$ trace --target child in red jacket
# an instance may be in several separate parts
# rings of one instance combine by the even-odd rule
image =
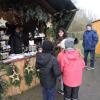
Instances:
[[[72,38],[67,38],[65,41],[65,50],[60,52],[58,56],[58,59],[60,66],[63,78],[64,86],[64,100],[78,100],[78,95],[79,87],[81,86],[82,80],[83,68],[84,70],[85,64],[83,58],[81,56],[80,51],[74,48],[74,39]]]

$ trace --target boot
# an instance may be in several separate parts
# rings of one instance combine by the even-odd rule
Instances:
[[[64,100],[70,100],[72,99],[64,98]]]
[[[73,99],[73,98],[70,100],[80,100],[78,99]]]

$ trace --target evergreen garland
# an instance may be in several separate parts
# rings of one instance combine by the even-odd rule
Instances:
[[[14,65],[10,65],[7,67],[6,68],[7,75],[9,76],[11,85],[18,86],[16,87],[20,86],[21,76],[20,78],[19,71],[16,65],[12,64]]]
[[[4,81],[4,80],[0,78],[0,100],[2,100],[6,92],[6,88],[7,89],[9,85],[7,81]]]
[[[38,20],[39,21],[47,22],[48,18],[49,18],[48,13],[44,12],[42,8],[39,6],[35,7],[35,8],[31,6],[25,6],[24,9],[24,13],[25,17],[24,15],[26,23],[31,19],[34,18]]]
[[[31,85],[33,79],[34,71],[33,67],[30,66],[30,60],[27,60],[24,67],[24,73],[25,81],[27,85]]]
[[[7,89],[10,84],[9,83],[9,82],[2,79],[2,74],[0,77],[0,100],[2,100],[5,95]],[[0,72],[4,71],[5,67],[7,67],[7,65],[0,63]],[[5,74],[6,74],[6,73],[5,72]]]
[[[30,65],[30,60],[26,60],[26,62],[24,68],[24,75],[26,84],[30,86],[33,80],[33,76],[37,77],[38,79],[39,77],[39,73],[34,66],[30,66],[31,64]]]

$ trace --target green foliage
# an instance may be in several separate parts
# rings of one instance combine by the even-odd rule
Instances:
[[[27,73],[29,72],[25,70],[25,76],[24,74],[25,78],[26,84],[29,85],[32,83],[33,77],[33,72],[31,72]]]
[[[32,83],[33,77],[34,72],[33,67],[30,67],[30,60],[27,60],[24,67],[24,75],[26,84],[29,85]]]
[[[48,28],[46,32],[49,37],[49,33],[50,34],[52,34],[50,36],[54,38],[52,39],[55,40],[56,39],[56,35],[54,30],[51,26],[50,28]]]
[[[19,71],[16,65],[8,65],[8,67],[6,67],[6,71],[8,76],[9,76],[10,80],[10,84],[16,86],[16,87],[20,86],[21,76],[20,78]]]
[[[39,5],[37,8],[36,6],[35,13],[36,11],[35,15],[36,19],[38,19],[40,21],[47,22],[48,18],[48,14],[47,14],[44,12],[43,11]]]
[[[52,20],[53,24],[53,27],[55,32],[57,33],[58,28],[61,27],[65,28],[66,30],[68,28],[68,24],[69,24],[73,17],[74,14],[75,16],[75,12],[70,12],[63,10],[65,11],[62,11],[58,13],[56,13],[53,17],[53,22]]]
[[[100,58],[100,54],[96,54],[96,58]]]
[[[0,100],[2,100],[2,99],[4,96],[6,91],[9,86],[9,82],[5,81],[4,80],[0,78]]]
[[[55,50],[55,54],[57,58],[59,51],[60,53],[60,48],[56,47]]]
[[[2,79],[2,76],[0,76],[0,100],[2,100],[8,87],[9,87],[9,82]],[[0,71],[4,71],[6,65],[1,63],[0,66]]]
[[[25,20],[27,23],[30,19],[34,18],[38,20],[38,21],[47,22],[48,18],[48,14],[42,10],[40,6],[38,6],[35,8],[34,8],[31,6],[26,6],[25,9]]]
[[[27,60],[24,67],[24,73],[25,81],[27,85],[31,85],[31,84],[33,80],[33,76],[38,77],[39,79],[39,75],[38,71],[33,67],[35,66],[30,66],[30,60]]]
[[[70,12],[63,10],[65,11],[58,12],[52,17],[52,21],[53,27],[48,29],[47,31],[49,31],[49,33],[53,34],[51,35],[53,38],[55,40],[58,29],[61,27],[65,28],[65,30],[67,30],[70,22],[71,22],[71,21],[73,17],[74,14],[75,16],[75,12]]]
[[[78,38],[79,40],[83,40],[83,35],[84,31],[74,32],[68,31],[69,34],[68,35],[69,37]]]
[[[8,65],[8,67],[6,67],[7,75],[9,76],[13,74],[13,66]]]
[[[13,83],[11,79],[11,84],[15,86],[15,87],[19,87],[20,85],[20,81],[19,80],[15,80]]]
[[[1,63],[0,64],[0,70],[3,69],[4,69],[5,65]]]

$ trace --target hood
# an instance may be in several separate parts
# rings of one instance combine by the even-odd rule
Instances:
[[[66,57],[69,59],[73,60],[78,59],[80,55],[78,51],[76,50],[70,50],[66,52],[64,53],[66,53]]]
[[[37,53],[36,61],[39,65],[43,65],[43,66],[47,64],[50,60],[51,56],[51,54],[47,53],[39,53],[38,55]]]

